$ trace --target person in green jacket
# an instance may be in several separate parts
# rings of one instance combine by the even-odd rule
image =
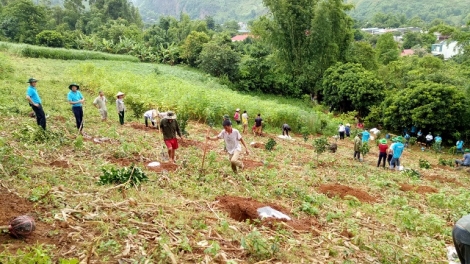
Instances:
[[[357,158],[360,162],[360,149],[362,145],[362,133],[358,133],[354,139],[354,161],[356,158],[357,155]]]

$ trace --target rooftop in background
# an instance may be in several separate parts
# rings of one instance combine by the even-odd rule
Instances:
[[[408,32],[421,32],[421,28],[415,27],[408,27],[404,28],[363,28],[360,30],[371,34],[378,34],[378,35],[387,33],[392,32],[399,32],[403,33]]]
[[[414,50],[410,49],[405,49],[401,52],[400,56],[409,56],[414,54]]]
[[[244,34],[240,35],[237,35],[231,38],[232,42],[241,41],[243,41],[249,37],[252,37],[252,35],[248,34]]]

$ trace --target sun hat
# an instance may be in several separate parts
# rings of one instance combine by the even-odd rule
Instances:
[[[398,140],[396,141],[403,142],[404,140],[402,136],[398,136],[396,139]]]
[[[241,110],[238,108],[237,107],[236,112],[239,112]]]
[[[229,119],[230,118],[229,115],[227,115],[227,114],[222,117],[225,119]]]
[[[167,114],[166,119],[174,119],[172,120],[176,119],[176,116],[174,112],[170,111],[168,111]]]
[[[345,125],[348,127],[352,126],[348,123]]]
[[[379,142],[382,144],[386,144],[387,142],[388,141],[384,138],[382,138]]]
[[[76,86],[78,91],[80,89],[78,84],[74,83],[73,83],[69,85],[69,89],[71,90],[73,86]]]
[[[116,95],[116,97],[120,97],[118,96],[126,95],[124,93],[120,92],[119,91]]]
[[[30,78],[27,82],[28,83],[37,82],[38,80],[34,78]]]
[[[397,142],[397,137],[394,137],[390,140],[393,142]]]
[[[465,152],[470,152],[470,148],[469,150],[468,148],[463,151]]]

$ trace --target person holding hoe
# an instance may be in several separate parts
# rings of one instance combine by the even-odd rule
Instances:
[[[36,87],[38,80],[34,79],[35,78],[30,78],[27,83],[29,83],[29,87],[27,88],[26,97],[27,101],[28,99],[29,104],[34,112],[36,117],[37,123],[40,126],[45,130],[46,130],[46,118],[45,114],[43,110],[41,98],[40,98]]]
[[[67,96],[68,101],[72,106],[72,111],[75,117],[76,121],[76,126],[80,133],[82,133],[83,125],[83,109],[82,105],[85,100],[83,96],[79,90],[80,89],[78,84],[74,83],[73,83],[69,85],[69,89],[70,91]]]
[[[175,150],[178,149],[178,142],[176,136],[177,133],[181,140],[183,140],[181,132],[177,121],[176,120],[176,116],[173,111],[168,111],[166,117],[161,120],[160,123],[160,128],[163,135],[164,142],[168,149],[169,158],[171,163],[175,163]]]
[[[244,169],[244,164],[238,160],[241,151],[242,151],[240,143],[245,147],[247,156],[249,153],[247,147],[240,133],[237,129],[232,128],[232,124],[230,120],[225,120],[223,124],[224,129],[220,132],[218,136],[214,137],[205,137],[209,140],[213,140],[224,139],[227,151],[229,155],[229,159],[231,163],[231,167],[234,173],[238,172],[237,168]]]

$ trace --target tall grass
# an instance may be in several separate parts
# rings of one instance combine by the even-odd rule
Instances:
[[[17,44],[4,42],[0,42],[0,50],[10,52],[16,55],[24,57],[37,58],[57,59],[62,60],[105,60],[122,61],[139,62],[139,59],[133,56],[129,55],[118,55],[92,51],[76,50],[60,48],[55,48],[35,46],[26,44]]]
[[[213,119],[217,125],[225,113],[232,117],[236,108],[240,108],[242,112],[246,110],[250,118],[250,125],[259,112],[265,123],[266,127],[280,129],[283,123],[287,123],[297,132],[303,128],[312,133],[326,132],[321,130],[321,121],[330,119],[326,114],[314,110],[302,101],[280,97],[243,94],[233,91],[218,83],[216,79],[203,74],[188,71],[175,67],[163,65],[158,65],[158,70],[155,70],[156,65],[146,64],[136,64],[130,65],[124,64],[116,65],[117,69],[110,65],[101,67],[91,63],[81,63],[69,71],[71,76],[77,81],[90,89],[95,90],[101,89],[114,94],[120,91],[124,92],[134,100],[144,102],[149,107],[158,107],[161,111],[172,110],[187,113],[191,119],[202,121]]]

